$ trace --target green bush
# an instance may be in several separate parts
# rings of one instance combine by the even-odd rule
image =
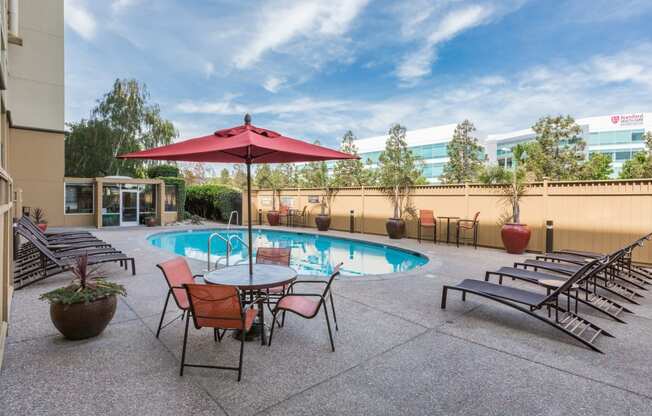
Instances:
[[[195,185],[187,187],[185,210],[194,215],[198,215],[204,218],[216,220],[228,221],[230,212],[234,210],[238,211],[240,218],[242,210],[242,195],[240,191],[227,186],[208,184],[203,185]]]
[[[147,170],[147,176],[152,179],[156,178],[167,177],[180,177],[180,172],[178,167],[173,165],[167,164],[163,164],[159,165],[150,166]]]

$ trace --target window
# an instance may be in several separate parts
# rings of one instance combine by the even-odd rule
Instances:
[[[120,226],[120,185],[116,184],[103,184],[102,197],[103,201],[102,208],[102,226]]]
[[[65,214],[88,214],[94,212],[94,184],[65,184]]]
[[[165,185],[165,211],[170,212],[177,212],[177,195],[178,191],[176,185]]]
[[[143,224],[145,223],[145,219],[152,216],[156,216],[156,186],[149,184],[141,185],[139,189],[139,201],[140,223]]]

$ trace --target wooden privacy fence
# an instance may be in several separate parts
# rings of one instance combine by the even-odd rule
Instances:
[[[614,250],[652,230],[652,179],[641,180],[627,180],[552,182],[547,181],[531,183],[527,186],[527,193],[521,201],[521,222],[530,226],[533,234],[527,250],[542,252],[545,248],[545,226],[547,219],[554,222],[554,249],[569,248],[602,252]],[[468,219],[472,218],[475,212],[480,212],[479,244],[483,246],[501,248],[499,217],[509,209],[497,186],[466,183],[462,185],[433,185],[413,187],[412,204],[418,209],[432,209],[436,216],[455,216]],[[333,202],[331,229],[349,231],[351,215],[354,220],[354,231],[360,233],[385,234],[385,221],[393,212],[391,204],[378,187],[359,188],[341,188]],[[308,207],[307,227],[315,227],[314,218],[320,211],[318,200],[322,193],[319,189],[292,189],[281,190],[281,202],[300,211],[304,206]],[[252,221],[256,225],[261,209],[263,222],[267,222],[265,213],[272,209],[272,190],[253,190],[252,195]],[[652,242],[636,252],[635,261],[652,264]],[[407,237],[417,238],[417,219],[407,219]],[[451,223],[451,237],[455,234]],[[247,218],[245,205],[243,218]],[[445,233],[445,225],[440,232]]]

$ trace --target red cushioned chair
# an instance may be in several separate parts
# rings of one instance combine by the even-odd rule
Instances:
[[[185,258],[178,257],[156,265],[162,272],[165,278],[169,288],[157,331],[156,336],[158,338],[161,330],[172,323],[180,317],[183,318],[189,307],[187,295],[183,286],[184,284],[195,283],[195,277],[200,277],[203,275],[193,275]],[[172,296],[177,306],[183,313],[164,325],[163,322],[170,297]]]
[[[279,222],[281,225],[284,217],[286,221],[286,226],[289,226],[290,216],[290,210],[289,206],[281,204],[279,208]]]
[[[238,371],[238,382],[241,378],[245,335],[251,328],[258,311],[254,306],[255,302],[247,307],[242,307],[240,292],[236,287],[230,286],[199,284],[184,284],[189,302],[189,314],[192,318],[196,329],[207,328],[212,328],[215,335],[221,330],[235,330],[243,332],[240,337],[240,353],[238,367],[215,366],[185,363],[189,322],[189,316],[186,320],[182,353],[180,375],[183,376],[184,367],[212,368]]]
[[[466,231],[472,231],[472,236],[471,240],[475,249],[477,249],[478,232],[478,227],[479,223],[478,218],[481,212],[476,212],[472,220],[462,219],[457,221],[456,232],[456,244],[459,248],[460,239],[464,240]],[[469,240],[468,238],[465,240]]]
[[[419,210],[418,227],[418,241],[421,242],[422,228],[433,228],[433,242],[436,243],[437,227],[436,221],[434,216],[434,212],[431,210]]]
[[[289,267],[291,256],[291,248],[277,248],[261,247],[257,249],[256,256],[256,264],[271,264],[285,266]],[[272,311],[272,305],[275,305],[278,300],[284,295],[287,289],[287,284],[266,289],[267,300],[266,302],[271,313]],[[284,326],[282,322],[280,326]]]
[[[336,330],[338,329],[331,289],[332,282],[340,273],[340,268],[343,263],[339,263],[335,268],[327,281],[317,280],[296,280],[289,286],[288,291],[278,302],[273,312],[274,317],[273,321],[268,345],[271,346],[275,326],[277,321],[275,316],[280,312],[292,312],[304,318],[309,319],[316,317],[320,309],[323,309],[327,325],[331,347],[333,352],[335,351],[331,328],[326,303],[326,297],[330,298]],[[325,285],[322,293],[294,293],[293,286],[298,283],[307,284],[321,284]]]

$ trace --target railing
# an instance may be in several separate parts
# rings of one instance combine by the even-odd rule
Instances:
[[[230,212],[229,220],[227,226],[227,230],[230,229],[231,223],[232,225],[233,214],[235,214],[236,220],[235,224],[238,225],[239,225],[239,215],[238,211],[234,210]]]
[[[239,235],[232,234],[234,235],[230,235],[228,239],[229,243],[229,246],[233,247],[232,246],[232,240],[234,240],[234,239],[238,241],[245,247],[248,249],[249,246]],[[247,255],[246,260],[248,260],[248,250],[247,251]],[[246,259],[244,259],[244,258],[239,261],[240,262]]]
[[[226,265],[229,266],[229,257],[231,249],[230,239],[227,240],[225,237],[216,232],[211,234],[208,238],[208,242],[207,265],[207,271],[210,272],[211,270],[211,243],[214,237],[218,237],[221,240],[225,242],[226,246]],[[216,269],[217,267],[217,262],[216,263]],[[218,261],[219,262],[220,257]]]

